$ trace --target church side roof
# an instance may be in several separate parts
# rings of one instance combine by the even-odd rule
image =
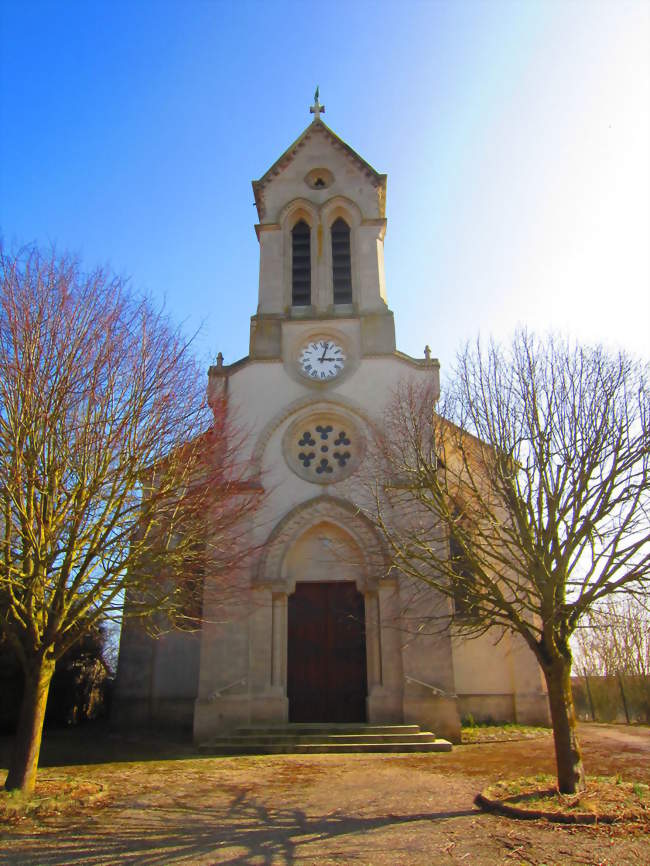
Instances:
[[[338,136],[318,117],[313,120],[301,134],[273,164],[260,179],[252,182],[256,205],[260,220],[264,220],[265,212],[264,192],[266,186],[286,168],[293,160],[298,152],[314,134],[324,134],[336,149],[342,150],[350,160],[354,162],[375,187],[384,191],[379,200],[385,202],[385,194],[387,175],[379,173],[368,163],[349,145]]]

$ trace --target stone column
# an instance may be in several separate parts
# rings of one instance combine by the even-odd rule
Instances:
[[[386,219],[365,219],[357,229],[357,242],[354,247],[358,257],[357,271],[359,278],[358,302],[361,310],[365,312],[386,310],[386,297],[383,252],[383,243],[386,226]]]
[[[288,707],[286,695],[286,648],[287,594],[276,587],[267,584],[259,589],[260,598],[254,620],[251,621],[251,671],[250,719],[252,724],[278,723],[287,721]]]
[[[287,629],[287,592],[273,592],[272,597],[272,608],[271,687],[273,691],[284,694],[286,686]]]
[[[396,626],[396,617],[399,605],[396,595],[396,584],[392,580],[387,582],[381,581],[377,592],[368,593],[366,610],[371,612],[367,624],[368,656],[369,670],[368,721],[376,723],[401,723],[403,719],[402,697],[403,691],[403,683],[399,632]],[[373,640],[373,630],[376,636]]]
[[[281,314],[286,306],[285,293],[285,273],[283,252],[284,240],[280,225],[266,223],[255,226],[260,246],[259,293],[259,314]]]
[[[381,638],[381,627],[379,601],[377,592],[366,592],[365,597],[365,612],[368,688],[369,696],[378,687],[382,686]]]

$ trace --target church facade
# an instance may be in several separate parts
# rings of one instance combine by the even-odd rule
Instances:
[[[260,248],[259,304],[251,323],[249,355],[228,366],[220,360],[209,372],[208,399],[220,399],[225,392],[247,434],[245,457],[268,492],[249,529],[251,544],[261,552],[240,578],[246,590],[228,602],[210,590],[211,568],[206,559],[203,624],[199,634],[170,633],[154,642],[136,624],[125,621],[121,641],[113,720],[123,726],[157,725],[191,729],[197,741],[245,724],[299,722],[417,723],[458,742],[461,716],[548,724],[548,704],[539,667],[525,644],[508,635],[498,642],[489,634],[470,640],[411,627],[419,604],[438,610],[451,602],[439,597],[413,599],[395,576],[388,575],[383,541],[361,510],[365,461],[372,430],[397,385],[409,379],[439,387],[439,363],[426,350],[424,358],[414,359],[396,349],[393,313],[388,307],[384,273],[386,180],[325,125],[317,98],[312,123],[253,186],[259,221],[255,226]]]

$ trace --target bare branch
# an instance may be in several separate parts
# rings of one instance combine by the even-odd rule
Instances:
[[[615,594],[647,590],[650,572],[650,414],[647,367],[623,354],[609,355],[604,349],[575,346],[554,337],[543,343],[527,332],[519,332],[508,350],[496,345],[467,347],[459,356],[454,378],[442,404],[436,407],[432,392],[407,383],[397,392],[378,435],[371,474],[375,485],[371,517],[381,530],[392,554],[392,568],[447,595],[454,602],[453,627],[470,636],[493,627],[518,632],[535,654],[547,678],[552,709],[560,727],[570,728],[560,706],[566,696],[572,654],[569,640],[581,618],[598,603]]]
[[[6,635],[16,649],[33,688],[25,693],[43,695],[57,659],[91,627],[116,613],[128,592],[125,615],[150,616],[153,627],[197,627],[200,617],[206,556],[223,579],[210,581],[214,591],[228,591],[228,575],[249,551],[245,543],[248,519],[259,505],[260,487],[250,483],[249,468],[238,460],[240,439],[226,400],[207,406],[204,379],[191,358],[189,344],[148,301],[131,293],[124,282],[101,270],[85,275],[75,260],[29,247],[13,254],[0,250],[0,498],[3,519],[0,531],[0,633]]]

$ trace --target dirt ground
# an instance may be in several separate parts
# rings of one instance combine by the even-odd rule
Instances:
[[[650,844],[641,827],[572,827],[535,822],[524,822],[479,812],[472,803],[476,792],[493,780],[553,771],[552,739],[548,736],[538,740],[455,747],[451,753],[422,755],[285,756],[164,760],[88,764],[42,769],[42,778],[92,779],[106,786],[108,797],[80,814],[66,813],[10,826],[0,837],[0,864],[51,866],[58,864],[132,864],[154,866],[173,864],[245,864],[249,866],[303,866],[307,864],[370,866],[431,866],[461,863],[465,866],[587,864],[594,866],[623,866],[650,863]],[[620,775],[625,779],[650,783],[650,729],[588,724],[580,727],[587,773],[595,775]]]

